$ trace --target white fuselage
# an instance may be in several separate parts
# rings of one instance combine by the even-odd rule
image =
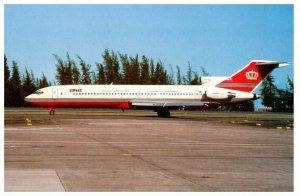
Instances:
[[[151,106],[155,107],[159,107],[162,105],[172,108],[193,107],[207,107],[211,105],[219,105],[254,99],[253,93],[250,93],[238,91],[219,88],[206,85],[198,86],[200,85],[62,85],[60,86],[53,86],[44,88],[26,97],[26,101],[27,101],[40,106],[52,108],[61,107],[105,107],[127,109],[134,108],[138,109],[143,107],[148,108]]]

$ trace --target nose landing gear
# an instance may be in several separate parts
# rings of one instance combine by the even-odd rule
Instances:
[[[50,117],[51,115],[55,115],[55,108],[48,108],[49,112]]]

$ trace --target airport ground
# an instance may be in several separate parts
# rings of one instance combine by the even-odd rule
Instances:
[[[5,172],[4,177],[5,191],[200,191],[204,192],[209,191],[293,191],[294,161],[293,150],[293,114],[217,112],[181,111],[171,112],[173,118],[158,118],[153,111],[135,111],[71,109],[65,109],[57,110],[55,116],[49,116],[47,110],[35,108],[5,108],[5,129],[4,134],[5,156]]]

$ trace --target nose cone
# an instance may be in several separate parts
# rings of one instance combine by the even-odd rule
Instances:
[[[33,95],[31,94],[25,97],[25,101],[30,103],[31,102],[32,102]]]

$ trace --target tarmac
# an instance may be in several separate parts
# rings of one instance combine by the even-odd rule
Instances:
[[[126,115],[121,112],[105,115],[87,111],[73,115],[74,110],[65,110],[50,118],[47,111],[37,110],[12,110],[5,113],[5,124],[4,139],[5,151],[4,188],[6,192],[17,191],[79,192],[84,191],[102,192],[131,191],[151,191],[234,192],[240,191],[253,192],[292,192],[294,188],[294,166],[293,129],[284,129],[268,128],[228,123],[224,123],[219,112],[213,120],[203,118],[193,117],[193,113],[188,117],[158,118],[148,113],[133,112]],[[229,118],[230,114],[225,113]]]

